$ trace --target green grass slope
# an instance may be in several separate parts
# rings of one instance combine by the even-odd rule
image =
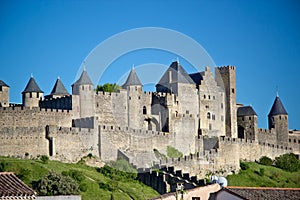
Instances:
[[[95,200],[102,199],[100,200],[113,199],[122,199],[126,200],[135,199],[147,199],[155,197],[160,195],[156,191],[149,187],[136,180],[126,180],[122,179],[116,180],[111,180],[109,177],[102,174],[97,171],[97,168],[78,163],[76,164],[64,163],[56,161],[49,161],[45,163],[40,160],[22,159],[10,158],[4,157],[0,157],[0,169],[3,168],[7,171],[13,172],[27,184],[31,187],[33,183],[39,180],[43,177],[48,174],[50,170],[60,173],[72,170],[79,171],[85,178],[79,183],[85,187],[84,192],[81,192],[82,200]],[[113,190],[101,187],[101,183],[103,185],[111,185],[115,186]]]
[[[288,172],[273,166],[267,166],[252,162],[246,163],[249,167],[249,168],[245,170],[241,170],[238,174],[230,175],[226,177],[228,181],[228,185],[231,186],[238,186],[259,187],[267,187],[290,188],[300,188],[300,175],[299,171],[297,172]]]

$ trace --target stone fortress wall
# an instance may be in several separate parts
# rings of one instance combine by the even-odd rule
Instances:
[[[277,117],[271,130],[257,129],[257,117],[255,113],[246,112],[237,117],[239,108],[236,104],[235,67],[229,66],[227,67],[217,68],[216,81],[208,68],[203,72],[190,75],[193,79],[185,76],[181,83],[179,78],[170,84],[178,94],[166,92],[162,86],[157,92],[144,92],[139,81],[126,80],[129,84],[119,92],[115,93],[100,92],[96,93],[92,90],[93,86],[85,70],[80,78],[72,85],[73,94],[65,96],[51,94],[57,98],[48,98],[44,100],[39,100],[37,104],[31,103],[29,107],[0,107],[0,154],[6,156],[17,156],[22,157],[28,152],[30,156],[47,155],[52,159],[56,159],[67,162],[75,162],[90,153],[105,161],[115,160],[122,157],[138,167],[171,166],[175,168],[203,178],[210,171],[228,173],[239,170],[239,160],[256,161],[263,155],[273,158],[288,152],[299,153],[300,139],[298,131],[291,131],[288,135],[287,125],[287,116]],[[179,159],[173,159],[161,160],[155,156],[154,149],[166,155],[168,146],[173,147],[183,153],[184,157]],[[171,65],[174,69],[171,74],[181,70],[178,62]],[[194,85],[185,82],[188,81],[195,81]],[[29,87],[25,89],[23,93],[33,88]],[[280,136],[282,129],[285,136]],[[30,98],[31,94],[22,97]]]

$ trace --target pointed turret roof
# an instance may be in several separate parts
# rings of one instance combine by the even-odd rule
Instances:
[[[125,90],[127,86],[136,85],[140,85],[140,86],[142,85],[134,69],[134,68],[133,66],[128,77],[126,81],[122,86]]]
[[[9,87],[4,81],[0,80],[0,86],[4,86]]]
[[[22,93],[33,92],[38,92],[43,93],[43,92],[39,87],[36,82],[34,78],[31,76],[29,82],[28,82],[26,87]]]
[[[164,74],[160,80],[157,85],[166,85],[170,83],[171,82],[184,83],[191,84],[195,84],[195,83],[187,73],[184,69],[179,63],[180,62],[177,61],[173,62]],[[171,79],[173,80],[170,80],[170,70],[171,72]]]
[[[275,100],[270,111],[269,116],[280,115],[286,115],[288,114],[285,109],[279,97],[280,96],[276,96]]]
[[[254,110],[251,106],[242,106],[244,107],[239,107],[237,111],[237,116],[248,116],[255,115],[257,116],[256,112]]]
[[[90,84],[88,85],[93,85],[93,84],[87,72],[85,71],[87,70],[83,70],[83,71],[80,77],[73,85],[86,85]]]
[[[69,94],[66,89],[64,85],[60,79],[61,78],[57,78],[56,82],[52,90],[50,95],[69,95]]]

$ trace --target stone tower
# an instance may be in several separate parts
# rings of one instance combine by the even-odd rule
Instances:
[[[274,102],[272,107],[268,116],[269,128],[270,129],[275,129],[277,140],[277,144],[287,146],[288,144],[288,114],[285,109],[278,95],[277,95]]]
[[[74,116],[74,118],[85,118],[94,116],[95,112],[95,107],[94,103],[95,99],[94,93],[93,84],[89,77],[88,73],[84,69],[80,77],[72,86],[72,108]]]
[[[142,85],[134,69],[134,67],[133,66],[128,77],[126,81],[122,86],[122,88],[127,90],[127,98],[128,118],[128,127],[135,128],[135,129],[140,128],[143,126],[143,122],[141,116],[143,116],[142,109],[141,101],[142,89]]]
[[[67,91],[64,85],[60,79],[59,77],[58,77],[50,94],[46,96],[45,95],[45,99],[55,98],[60,97],[68,96],[70,95]]]
[[[176,102],[172,105],[173,102],[168,102],[167,107],[168,105],[169,127],[169,132],[176,132],[177,126],[178,124],[174,123],[174,120],[172,120],[172,116],[176,115],[187,116],[192,116],[194,117],[198,115],[199,106],[198,103],[198,97],[197,93],[196,84],[185,70],[178,61],[176,61],[171,63],[171,64],[162,77],[156,86],[156,91],[164,93],[173,93],[176,97]],[[197,121],[194,121],[195,127],[191,127],[191,132],[195,132],[195,135],[198,127]]]
[[[250,140],[256,140],[257,132],[257,115],[256,113],[251,106],[242,106],[237,109],[237,115],[238,133],[238,138],[240,138]]]
[[[216,74],[216,80],[219,86],[223,88],[225,92],[225,106],[226,112],[225,116],[226,130],[226,136],[234,138],[237,138],[237,118],[236,97],[236,74],[235,67],[233,66],[229,66],[225,67],[218,67],[215,72]]]
[[[44,92],[40,89],[35,80],[32,76],[31,77],[26,87],[22,93],[22,102],[24,107],[39,107],[39,103],[43,98],[43,94]]]
[[[10,89],[8,85],[4,82],[1,79],[0,81],[0,107],[9,107],[9,89]]]

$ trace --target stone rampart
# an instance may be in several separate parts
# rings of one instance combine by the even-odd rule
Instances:
[[[98,135],[98,128],[94,129],[85,128],[65,127],[49,126],[46,134],[50,141],[52,141],[49,146],[51,152],[54,159],[58,159],[62,161],[75,162],[79,160],[84,156],[88,155],[90,153],[93,155],[99,156]]]
[[[22,157],[24,158],[27,153],[31,157],[36,157],[39,155],[49,155],[48,151],[49,141],[46,139],[45,128],[41,127],[0,127],[0,139],[1,143],[0,148],[0,152],[1,156],[11,156]]]
[[[96,117],[87,117],[89,118],[73,119],[72,122],[72,127],[84,128],[88,128],[93,129],[96,127],[97,127],[98,123],[98,118]]]
[[[27,107],[1,107],[0,110],[0,123],[2,127],[40,127],[44,127],[48,125],[67,126],[68,127],[72,125],[72,112],[68,110],[52,109],[48,109],[35,107],[31,108]]]
[[[61,97],[46,99],[46,98],[42,101],[40,101],[40,106],[41,108],[56,109],[72,110],[72,96],[64,96],[66,97]]]

